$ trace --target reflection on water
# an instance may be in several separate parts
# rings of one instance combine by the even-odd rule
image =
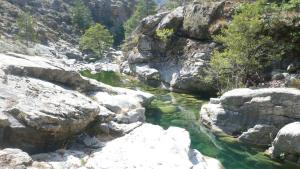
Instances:
[[[198,150],[204,154],[219,159],[225,167],[227,169],[299,169],[299,167],[288,165],[290,164],[281,164],[271,160],[263,154],[263,150],[256,149],[247,147],[239,143],[233,137],[219,136],[215,136],[206,128],[200,125],[199,120],[199,111],[201,107],[207,100],[200,97],[191,95],[174,93],[140,84],[138,82],[121,75],[113,74],[119,78],[110,78],[111,72],[109,74],[103,73],[92,75],[87,71],[84,75],[115,86],[131,88],[149,92],[155,95],[156,99],[152,103],[147,109],[146,115],[148,123],[156,124],[166,128],[170,126],[176,126],[184,128],[190,132],[192,147]],[[101,78],[107,78],[108,75],[110,80]],[[114,83],[107,83],[112,82]]]

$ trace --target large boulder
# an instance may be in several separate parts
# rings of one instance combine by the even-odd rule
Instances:
[[[201,1],[200,3],[196,3],[191,5],[188,5],[185,10],[183,24],[183,30],[184,34],[191,38],[197,39],[204,40],[210,39],[210,26],[216,22],[218,18],[222,17],[222,10],[224,6],[225,2],[226,1],[214,1],[216,2],[210,1]]]
[[[2,125],[1,144],[21,148],[29,152],[35,152],[43,150],[49,150],[60,147],[64,142],[68,138],[74,134],[83,130],[99,113],[99,105],[90,98],[79,92],[67,88],[67,84],[64,86],[40,79],[30,76],[34,73],[40,75],[44,74],[46,79],[51,76],[55,75],[56,71],[66,73],[39,60],[35,58],[41,64],[35,65],[35,62],[21,58],[5,55],[1,55],[0,68],[1,66],[0,89],[0,116],[8,119],[8,123]],[[17,72],[21,74],[25,73],[24,76],[17,76]],[[63,75],[58,73],[58,76]]]
[[[196,150],[190,149],[190,140],[188,132],[186,130],[174,127],[165,130],[158,126],[149,124],[145,124],[124,136],[109,142],[103,147],[89,151],[81,149],[71,150],[62,150],[52,153],[34,155],[32,158],[34,159],[33,165],[38,165],[50,168],[79,168],[102,169],[112,169],[139,168],[148,169],[152,168],[163,169],[170,168],[177,169],[221,169],[223,168],[219,161],[205,156]]]
[[[107,123],[114,121],[127,124],[141,121],[145,121],[144,109],[143,107],[151,102],[153,95],[138,91],[112,87],[83,77],[75,71],[66,69],[64,65],[56,60],[51,60],[36,56],[29,56],[11,53],[10,55],[0,54],[1,59],[0,64],[0,141],[2,146],[16,147],[32,153],[56,149],[66,144],[66,141],[74,135],[83,131],[92,123]]]
[[[272,156],[275,158],[285,158],[292,161],[297,162],[297,160],[300,166],[300,122],[295,122],[287,125],[282,128],[278,133],[275,139],[272,144],[272,147],[270,148],[272,152]]]
[[[227,92],[219,99],[213,99],[210,103],[203,106],[200,113],[202,123],[216,131],[221,131],[233,135],[241,135],[241,141],[252,140],[251,142],[255,144],[261,144],[266,145],[270,144],[272,139],[280,128],[289,123],[296,121],[300,118],[300,90],[292,88],[277,88],[253,89],[248,89],[237,89]],[[256,142],[254,139],[253,134],[257,136],[262,136],[257,138]],[[263,141],[259,140],[263,138]]]
[[[2,169],[27,169],[27,167],[31,165],[32,162],[32,158],[26,153],[19,149],[14,149],[9,148],[1,150],[0,151],[0,164]]]

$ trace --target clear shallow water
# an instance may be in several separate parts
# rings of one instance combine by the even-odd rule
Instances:
[[[189,131],[190,135],[191,135],[192,147],[198,150],[205,155],[219,159],[226,169],[300,169],[299,167],[273,161],[263,154],[263,150],[248,147],[237,142],[234,138],[225,136],[215,136],[208,130],[199,124],[199,111],[201,107],[207,100],[200,97],[187,94],[182,94],[174,93],[143,85],[127,77],[110,72],[103,73],[92,75],[86,70],[83,75],[87,76],[114,86],[124,87],[133,89],[137,89],[154,94],[156,98],[148,108],[146,114],[147,118],[147,122],[159,125],[165,128],[172,126],[176,126],[184,128]]]

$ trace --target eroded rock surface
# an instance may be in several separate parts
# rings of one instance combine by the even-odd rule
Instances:
[[[280,130],[277,135],[270,149],[272,154],[272,157],[277,158],[284,158],[288,160],[296,162],[300,165],[300,139],[300,121],[288,124],[281,129]]]
[[[156,86],[165,86],[171,90],[196,93],[203,92],[211,94],[215,92],[215,88],[212,84],[208,84],[206,80],[207,74],[206,70],[209,64],[212,51],[219,46],[212,40],[211,36],[217,32],[225,25],[221,24],[229,21],[233,12],[235,4],[229,1],[214,1],[210,2],[204,1],[196,1],[186,6],[180,7],[171,11],[157,14],[143,19],[134,34],[132,39],[133,47],[129,47],[127,54],[128,66],[124,66],[124,72],[133,74],[137,76],[142,80]],[[173,30],[173,34],[169,39],[165,40],[160,39],[155,32],[165,29]],[[127,71],[129,67],[131,71]]]
[[[266,145],[270,144],[272,140],[280,129],[285,125],[292,122],[299,121],[300,117],[300,90],[291,88],[266,88],[264,89],[258,89],[254,90],[250,89],[237,89],[227,92],[219,99],[214,99],[208,104],[203,106],[200,113],[202,123],[215,130],[225,132],[232,135],[242,135],[240,140],[252,140],[252,143]],[[254,137],[250,136],[253,134],[257,136]],[[255,137],[260,136],[262,137]]]
[[[85,130],[88,125],[115,121],[121,124],[124,123],[123,128],[126,128],[126,124],[145,120],[144,113],[144,106],[151,102],[153,95],[142,92],[113,87],[82,77],[75,71],[66,69],[63,64],[57,61],[35,56],[29,56],[12,53],[8,55],[4,54],[0,54],[1,59],[0,64],[0,115],[1,137],[0,139],[2,147],[9,146],[20,148],[30,153],[43,151],[47,151],[59,148],[65,145],[70,137]],[[118,103],[114,98],[120,98]],[[116,107],[123,109],[120,111]]]
[[[61,168],[104,169],[116,169],[114,168],[122,169],[129,168],[158,169],[164,169],[168,168],[177,169],[221,169],[223,168],[219,161],[205,156],[196,150],[190,149],[190,140],[188,132],[186,130],[174,127],[165,130],[158,126],[149,124],[145,124],[130,133],[122,137],[109,142],[102,147],[94,149],[81,148],[66,150],[61,150],[51,153],[37,154],[32,157],[33,161],[32,166],[37,167],[57,169]]]

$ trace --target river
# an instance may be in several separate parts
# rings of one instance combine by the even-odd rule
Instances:
[[[216,158],[221,161],[226,169],[299,169],[299,167],[286,163],[273,161],[263,153],[264,150],[256,148],[251,148],[236,141],[236,139],[228,136],[217,136],[213,134],[206,128],[199,123],[199,112],[202,105],[208,101],[208,99],[192,95],[175,93],[141,84],[130,77],[121,75],[111,72],[105,72],[96,74],[92,74],[88,71],[83,71],[83,75],[111,85],[113,86],[129,88],[143,91],[151,93],[156,97],[146,111],[147,122],[159,125],[165,128],[172,126],[182,127],[189,131],[191,138],[191,144],[192,148],[196,149],[205,155]]]

